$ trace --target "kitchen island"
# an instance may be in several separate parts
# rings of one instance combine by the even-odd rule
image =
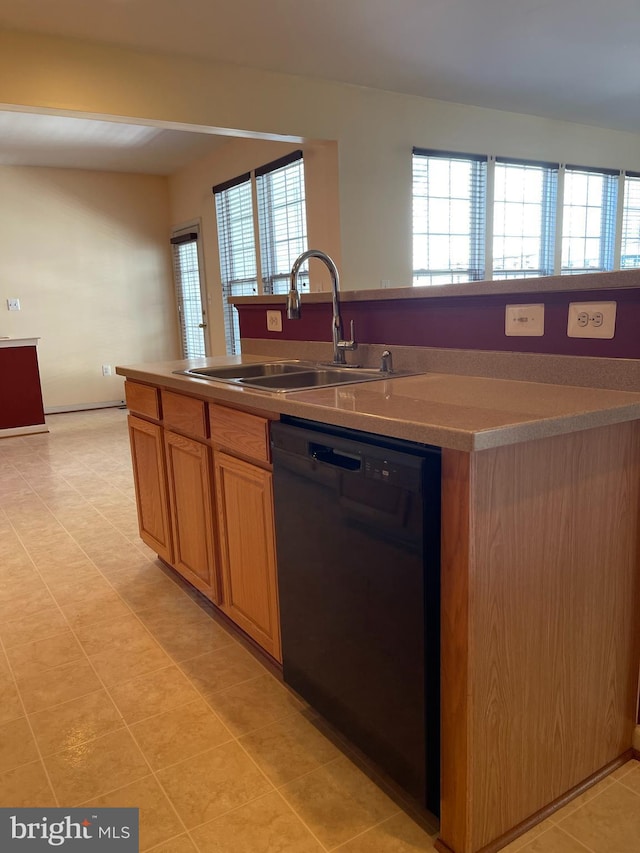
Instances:
[[[0,337],[0,438],[48,431],[45,421],[37,353],[38,338],[20,338]]]
[[[180,531],[170,505],[176,507],[183,475],[172,474],[164,459],[176,445],[197,456],[199,506],[204,530],[214,530],[216,539],[200,546],[211,562],[205,593],[259,643],[277,660],[278,647],[273,541],[269,542],[270,490],[269,421],[285,414],[442,447],[441,678],[441,850],[465,853],[497,849],[629,756],[635,724],[640,635],[637,615],[638,595],[640,492],[640,393],[432,373],[288,394],[259,392],[173,373],[187,366],[229,363],[223,358],[120,367],[117,372],[127,377],[127,398],[136,419],[134,429],[143,430],[145,450],[133,464],[154,469],[141,502],[141,529],[162,510],[162,499],[154,504],[148,488],[165,489],[165,533]],[[253,553],[266,555],[254,601],[237,601],[233,557],[240,527],[258,531]],[[170,411],[186,412],[185,401],[199,406],[195,440],[193,421],[184,432],[174,418],[165,421],[165,399]],[[249,481],[253,524],[229,516]]]

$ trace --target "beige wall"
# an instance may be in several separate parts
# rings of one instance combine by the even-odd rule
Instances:
[[[169,229],[168,181],[161,177],[61,169],[0,167],[0,334],[18,337],[41,336],[38,350],[45,408],[106,402],[123,399],[123,382],[120,376],[102,377],[102,364],[125,364],[177,356],[178,339],[174,313],[168,237]],[[7,312],[6,298],[20,298],[21,312]]]
[[[332,142],[287,143],[250,139],[232,139],[220,148],[184,168],[169,179],[172,224],[174,228],[193,221],[200,221],[207,297],[208,325],[212,354],[223,354],[225,349],[223,309],[214,200],[212,186],[243,174],[302,147],[304,154],[308,240],[309,247],[324,249],[340,267],[341,259],[339,219],[339,200],[337,146]],[[312,290],[330,289],[330,282],[326,268],[317,262],[310,267]]]
[[[411,284],[411,146],[427,147],[640,170],[640,135],[409,96],[202,61],[19,33],[0,32],[0,103],[35,110],[59,110],[72,114],[125,117],[152,123],[215,128],[246,136],[286,135],[295,146],[305,140],[337,140],[339,179],[339,212],[331,227],[340,229],[340,241],[328,230],[324,246],[340,242],[341,276],[343,289],[378,288],[384,279],[399,287]],[[210,164],[200,163],[172,184],[172,226],[200,216],[206,226],[212,215],[210,187],[218,179],[213,165],[221,153]],[[210,242],[207,249],[206,269],[214,304],[217,261]],[[257,166],[253,156],[236,149],[226,166],[245,157]],[[218,325],[214,350],[221,351]],[[329,210],[332,205],[325,200],[317,208]]]
[[[0,103],[142,119],[151,122],[173,122],[228,129],[245,134],[286,134],[308,139],[337,140],[339,153],[342,280],[346,289],[378,287],[384,278],[394,285],[411,284],[411,149],[413,145],[640,170],[640,135],[366,89],[358,87],[195,60],[94,45],[88,43],[5,32],[0,34]]]

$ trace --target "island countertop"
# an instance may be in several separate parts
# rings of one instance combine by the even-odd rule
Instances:
[[[347,385],[283,393],[238,387],[224,382],[181,375],[174,372],[189,367],[272,361],[279,360],[245,355],[241,357],[216,357],[118,366],[115,372],[127,378],[237,406],[299,417],[331,424],[459,450],[475,451],[607,425],[640,419],[640,393],[439,373],[426,373]]]

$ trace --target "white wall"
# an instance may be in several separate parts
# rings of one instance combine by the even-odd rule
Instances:
[[[176,122],[234,130],[239,133],[287,134],[309,139],[333,139],[339,141],[340,217],[342,240],[342,279],[345,289],[379,286],[382,278],[401,286],[410,284],[411,263],[410,190],[411,151],[412,145],[640,170],[640,135],[443,102],[202,61],[138,52],[67,40],[0,32],[0,103],[137,118],[155,122]]]
[[[45,408],[106,402],[123,399],[123,381],[120,376],[102,377],[102,364],[114,365],[179,357],[170,265],[168,183],[163,177],[44,168],[0,167],[0,335],[16,337],[41,336],[38,352]],[[20,298],[21,312],[7,312],[6,298]]]
[[[640,170],[640,135],[366,89],[358,87],[201,61],[95,45],[83,42],[5,32],[0,34],[0,103],[101,115],[121,116],[153,122],[172,122],[229,129],[242,134],[286,134],[309,140],[338,140],[342,258],[341,279],[345,289],[377,287],[384,278],[399,286],[411,283],[411,147],[418,146]]]
[[[200,223],[207,299],[208,327],[212,354],[225,354],[224,322],[214,198],[212,186],[243,174],[301,148],[304,152],[307,226],[309,247],[320,248],[328,253],[340,268],[341,260],[339,217],[339,194],[336,144],[330,142],[288,143],[249,139],[231,139],[226,144],[181,170],[169,179],[172,223],[175,228],[197,219]],[[327,269],[317,262],[310,265],[310,283],[313,290],[327,290],[331,288]]]

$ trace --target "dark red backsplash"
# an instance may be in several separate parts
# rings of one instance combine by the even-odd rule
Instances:
[[[31,345],[22,347],[0,347],[0,429],[8,429],[41,424],[45,422],[36,347]]]
[[[640,359],[640,287],[618,289],[497,295],[442,297],[373,301],[343,302],[341,308],[346,335],[351,319],[355,322],[357,340],[362,343],[576,355]],[[283,307],[283,332],[275,334],[267,331],[265,311],[277,307],[260,303],[239,305],[241,337],[318,341],[331,341],[331,303],[306,303],[302,295],[302,318],[297,321],[288,321]],[[569,302],[594,302],[615,300],[617,307],[615,338],[608,340],[567,338],[567,315]],[[505,305],[540,303],[545,304],[545,334],[541,337],[507,337],[504,332]]]

